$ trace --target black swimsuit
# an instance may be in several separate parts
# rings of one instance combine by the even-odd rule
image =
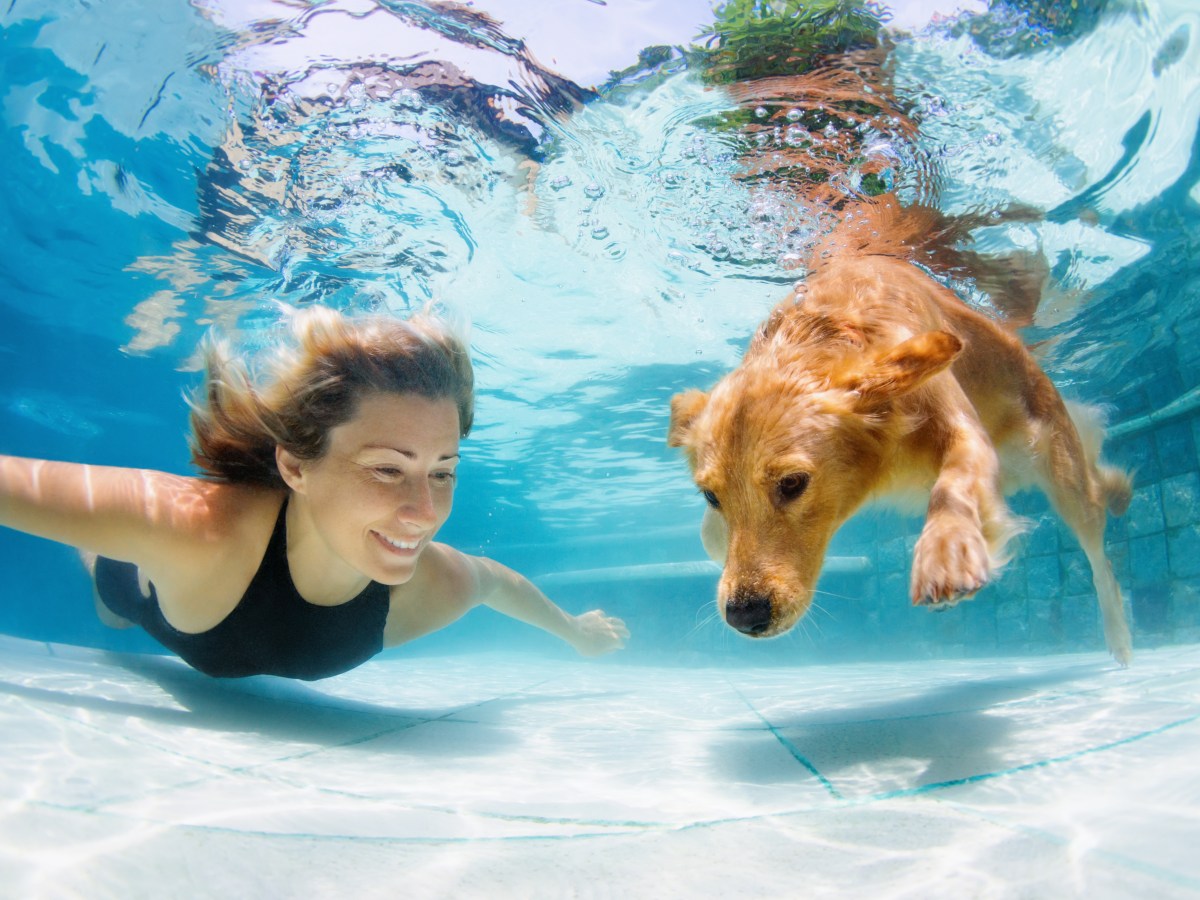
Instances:
[[[323,607],[305,601],[293,584],[287,560],[286,501],[282,506],[261,565],[240,601],[224,620],[205,632],[190,634],[175,629],[164,619],[152,586],[149,599],[141,593],[136,565],[98,557],[94,575],[98,595],[110,610],[136,624],[199,671],[218,678],[268,674],[310,680],[333,676],[358,666],[382,650],[384,628],[389,608],[389,588],[373,581],[361,593],[344,604]]]

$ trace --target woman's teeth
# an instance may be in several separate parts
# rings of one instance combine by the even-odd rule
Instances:
[[[394,548],[402,550],[415,550],[419,546],[420,540],[404,541],[399,541],[391,539],[381,534],[380,536],[382,540]]]

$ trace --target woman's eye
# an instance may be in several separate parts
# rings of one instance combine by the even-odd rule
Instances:
[[[453,483],[456,476],[454,472],[434,472],[431,476],[433,480],[442,483]]]
[[[701,490],[702,495],[708,504],[714,509],[720,509],[720,503],[714,492],[710,490]]]
[[[375,467],[373,471],[379,477],[387,479],[392,479],[402,477],[404,473],[401,469],[394,467],[386,467]]]

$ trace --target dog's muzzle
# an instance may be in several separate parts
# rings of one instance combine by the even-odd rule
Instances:
[[[725,605],[725,619],[730,626],[745,634],[753,637],[760,636],[770,628],[772,620],[772,605],[770,595],[754,592],[738,592]]]

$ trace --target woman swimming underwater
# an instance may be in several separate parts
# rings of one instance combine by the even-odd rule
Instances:
[[[490,559],[473,557],[433,540],[451,511],[460,438],[467,436],[473,420],[473,375],[466,348],[433,318],[347,317],[326,308],[311,308],[290,316],[295,346],[281,352],[261,386],[218,342],[208,348],[206,382],[191,415],[193,460],[206,477],[0,456],[0,524],[98,554],[94,569],[99,611],[108,624],[137,624],[202,673],[224,677],[269,674],[313,680],[348,671],[381,651],[447,626],[479,604],[548,631],[589,656],[620,649],[629,634],[623,622],[596,610],[575,617],[563,612],[521,575]]]

